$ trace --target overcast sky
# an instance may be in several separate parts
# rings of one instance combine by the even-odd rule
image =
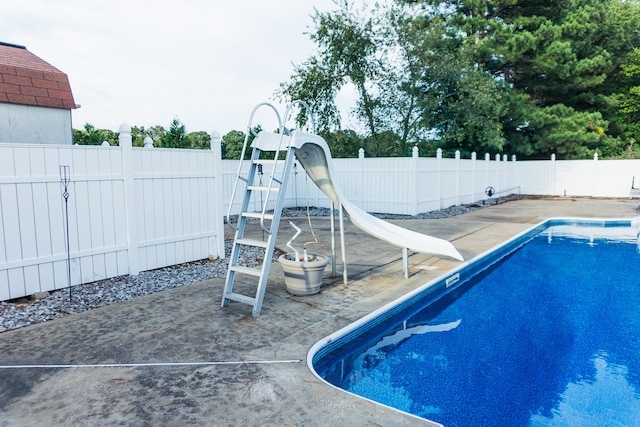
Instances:
[[[0,41],[26,46],[28,50],[68,75],[76,103],[82,106],[72,112],[74,129],[82,129],[87,122],[98,128],[117,130],[122,123],[145,127],[161,125],[167,128],[175,117],[184,123],[188,132],[217,130],[224,135],[231,130],[245,130],[251,109],[260,102],[269,101],[277,103],[272,97],[280,83],[288,80],[293,72],[292,63],[299,64],[313,53],[314,45],[305,33],[314,28],[311,16],[314,7],[321,11],[336,9],[332,0],[247,0],[243,1],[205,0],[183,0],[172,2],[145,0],[23,0],[4,3],[0,17]]]

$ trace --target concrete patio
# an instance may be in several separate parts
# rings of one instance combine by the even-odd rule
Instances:
[[[206,281],[17,330],[0,333],[0,426],[85,426],[124,425],[175,426],[179,425],[234,426],[282,425],[289,426],[359,425],[412,426],[429,423],[335,389],[318,380],[306,366],[307,351],[316,341],[458,265],[458,261],[416,253],[409,257],[410,278],[403,278],[401,250],[375,239],[345,221],[349,285],[343,285],[339,262],[337,277],[331,277],[328,267],[320,294],[297,298],[286,293],[282,270],[277,262],[273,264],[261,315],[253,319],[250,306],[232,302],[228,308],[219,308],[224,278]],[[447,219],[392,221],[402,226],[451,241],[468,260],[547,218],[564,216],[579,217],[628,218],[638,216],[637,201],[626,199],[544,198],[512,201]],[[314,229],[321,243],[312,248],[314,252],[330,254],[329,218],[313,218]],[[292,234],[286,223],[282,225],[277,245],[282,249]],[[75,365],[71,367],[27,366],[23,365]],[[294,220],[302,228],[307,219]]]

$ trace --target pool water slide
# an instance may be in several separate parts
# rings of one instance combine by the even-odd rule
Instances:
[[[294,146],[296,158],[308,175],[321,191],[330,198],[333,203],[343,207],[352,223],[365,232],[379,239],[398,247],[416,252],[443,255],[462,261],[463,257],[449,241],[406,229],[373,216],[355,205],[347,199],[333,181],[331,176],[335,176],[330,150],[323,138],[315,134],[299,131],[293,131],[288,142],[289,147]],[[253,143],[263,150],[273,150],[280,141],[280,134],[262,131]],[[405,275],[407,272],[405,251]]]

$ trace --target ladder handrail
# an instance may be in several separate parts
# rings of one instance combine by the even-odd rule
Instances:
[[[260,219],[260,223],[262,230],[271,235],[271,229],[265,226],[264,219],[270,195],[272,191],[274,178],[275,178],[276,170],[279,158],[279,154],[282,148],[282,143],[286,136],[290,136],[290,132],[286,127],[286,123],[294,106],[298,105],[302,105],[309,116],[311,124],[312,133],[315,133],[315,124],[312,112],[307,103],[301,100],[295,100],[288,104],[285,110],[284,119],[280,124],[279,132],[280,136],[279,142],[276,150],[268,187],[265,198]],[[280,183],[285,179],[288,179],[284,175],[284,170]]]
[[[287,135],[288,131],[284,126],[285,125],[281,121],[279,130],[280,136],[277,148],[275,152],[273,165],[272,168],[272,172],[270,175],[268,188],[266,192],[265,199],[262,208],[260,219],[260,225],[263,231],[264,231],[268,234],[272,234],[271,228],[266,227],[264,220],[269,199],[272,192],[273,184],[276,170],[279,158],[279,154],[281,150],[283,141]],[[281,176],[280,184],[282,184],[283,180],[287,178],[284,177],[284,170],[282,178]]]
[[[227,223],[232,229],[237,230],[237,226],[234,226],[231,222],[231,213],[237,192],[238,184],[241,178],[242,166],[243,164],[247,146],[250,135],[254,133],[252,127],[254,115],[258,109],[264,106],[270,107],[276,115],[279,128],[283,128],[283,123],[280,115],[275,107],[270,103],[264,102],[255,106],[251,112],[247,127],[247,131],[244,140],[239,163],[228,208],[226,218]],[[261,217],[261,225],[264,221],[264,207]]]

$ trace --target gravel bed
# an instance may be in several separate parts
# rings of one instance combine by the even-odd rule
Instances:
[[[202,260],[139,273],[136,277],[127,275],[75,286],[71,290],[71,296],[68,288],[54,291],[44,299],[19,298],[15,300],[0,302],[0,333],[5,331],[43,322],[71,314],[109,305],[116,302],[129,300],[133,298],[226,275],[228,259],[220,259],[214,261]],[[433,219],[450,217],[482,208],[490,204],[474,203],[412,216],[406,215],[372,214],[382,219]],[[256,258],[263,257],[263,249],[244,248],[240,255],[239,265],[256,266]],[[296,209],[283,209],[282,217],[302,217],[307,215],[306,207]],[[322,208],[310,208],[309,213],[313,216],[329,216],[331,210]],[[225,251],[228,258],[233,241],[225,240]],[[273,260],[277,260],[280,253],[274,253]],[[501,201],[512,200],[514,197],[500,199]]]
[[[129,300],[137,297],[226,275],[228,261],[233,241],[225,240],[226,259],[219,259],[214,261],[202,260],[172,266],[155,270],[141,272],[135,276],[125,275],[72,287],[70,296],[69,288],[53,291],[46,298],[35,300],[27,297],[9,301],[0,302],[0,333],[9,330],[58,318],[69,314],[76,313],[111,304],[116,302]],[[243,248],[239,257],[239,265],[257,266],[256,258],[262,258],[265,251],[261,248]],[[275,261],[280,254],[276,250],[273,257]]]

